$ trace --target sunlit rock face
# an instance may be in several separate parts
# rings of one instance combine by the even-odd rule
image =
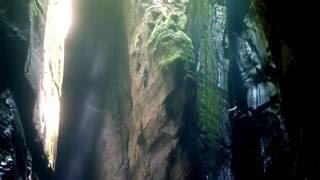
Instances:
[[[39,6],[40,3],[30,5],[32,6],[31,10],[36,17],[31,23],[35,26],[31,26],[31,37],[29,51],[29,58],[26,67],[26,74],[38,95],[37,101],[35,106],[34,115],[34,123],[37,130],[38,136],[43,145],[44,151],[52,168],[54,168],[57,148],[57,141],[59,126],[60,100],[61,88],[63,74],[64,54],[64,41],[68,31],[71,21],[71,2],[63,0],[50,0],[47,2],[41,2],[44,3],[43,7]],[[46,19],[43,19],[44,14],[38,14],[43,12],[43,9],[46,9]],[[36,18],[40,20],[35,23]]]
[[[42,127],[41,132],[45,138],[44,143],[44,148],[49,160],[50,164],[54,167],[56,153],[57,147],[57,141],[59,125],[60,101],[61,87],[63,74],[64,54],[64,41],[71,21],[71,17],[70,0],[50,0],[48,8],[46,30],[45,34],[44,47],[44,75],[41,84],[42,91],[40,91],[39,104],[40,119],[43,118],[40,122],[45,122],[44,130]]]

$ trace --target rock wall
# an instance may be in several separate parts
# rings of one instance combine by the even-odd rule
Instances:
[[[291,177],[290,173],[292,166],[292,152],[290,151],[287,127],[283,115],[281,104],[278,70],[281,68],[275,64],[276,60],[273,56],[267,38],[267,34],[263,28],[263,24],[254,8],[254,5],[249,2],[242,4],[241,11],[235,11],[236,5],[233,1],[227,1],[228,29],[230,64],[230,77],[229,88],[230,101],[238,112],[231,115],[232,127],[232,141],[233,169],[236,179],[258,179],[265,178],[270,179],[280,177],[287,179]],[[280,172],[278,167],[287,167],[281,170]]]
[[[301,147],[309,135],[294,117],[300,111],[294,104],[294,95],[299,94],[297,90],[292,92],[285,87],[293,89],[299,68],[295,64],[302,53],[295,41],[289,41],[285,35],[288,29],[283,29],[283,19],[273,22],[270,13],[273,1],[193,0],[113,0],[73,1],[73,22],[64,48],[66,29],[69,25],[68,16],[63,14],[70,6],[69,1],[47,0],[31,0],[25,3],[0,0],[0,131],[1,139],[0,150],[0,177],[30,178],[31,152],[33,179],[50,179],[56,165],[56,179],[134,179],[217,179],[221,180],[289,178],[298,175],[303,177],[306,172],[303,168],[303,157],[307,157]],[[296,151],[291,151],[290,140]],[[290,125],[288,137],[286,122]],[[17,132],[18,136],[11,136],[13,132]]]
[[[187,20],[186,14],[187,2],[144,1],[146,2],[132,2],[131,6],[140,9],[139,14],[132,13],[131,16],[136,17],[132,31],[129,37],[129,50],[130,54],[129,58],[132,81],[131,95],[133,104],[132,115],[132,120],[128,122],[129,132],[129,179],[187,179],[190,175],[190,160],[185,152],[179,143],[181,139],[181,130],[185,122],[184,115],[184,109],[189,98],[186,94],[189,69],[194,60],[193,47],[190,39],[185,32]]]
[[[137,11],[131,12],[130,26],[129,31],[131,37],[129,42],[131,73],[133,81],[132,91],[133,107],[133,123],[128,127],[135,127],[130,130],[129,153],[129,161],[133,171],[134,178],[151,178],[162,179],[166,177],[174,178],[176,176],[167,176],[163,174],[178,174],[184,171],[183,179],[201,179],[218,177],[228,179],[232,178],[230,141],[231,135],[230,124],[227,111],[228,105],[228,77],[229,61],[225,52],[226,45],[226,7],[219,1],[175,1],[171,2],[163,1],[133,1],[130,6]],[[155,140],[161,144],[155,153],[148,150]],[[162,169],[161,175],[153,173],[153,168]],[[175,154],[173,160],[168,158],[170,154]],[[170,117],[170,111],[175,111],[175,115]],[[182,71],[177,69],[177,65],[182,66]],[[167,104],[168,99],[173,105]],[[159,163],[155,163],[155,157]],[[164,139],[163,134],[167,134]]]
[[[64,55],[64,43],[71,20],[71,1],[51,0],[47,2],[43,1],[43,6],[38,6],[31,4],[34,10],[33,12],[32,10],[29,51],[29,56],[26,67],[26,75],[30,81],[37,95],[37,99],[33,116],[34,125],[37,130],[37,134],[43,146],[44,151],[52,168],[54,169],[56,157],[58,133],[59,129],[59,122],[61,87],[63,75]],[[41,9],[48,13],[42,14]],[[37,3],[41,5],[41,1]]]
[[[32,175],[32,159],[29,151],[26,144],[24,131],[15,101],[10,91],[6,90],[0,94],[0,157],[0,178],[3,179],[31,179]]]
[[[13,94],[25,133],[27,145],[32,157],[33,169],[33,178],[44,178],[48,179],[52,171],[54,165],[57,134],[58,129],[53,127],[59,116],[59,88],[61,81],[61,69],[63,68],[60,63],[63,58],[62,50],[64,38],[58,37],[56,34],[66,33],[53,28],[52,23],[51,13],[47,14],[48,10],[54,11],[51,5],[49,8],[49,1],[43,0],[31,0],[23,3],[14,1],[10,2],[1,1],[1,33],[4,45],[3,52],[1,52],[1,88],[8,88]]]
[[[229,58],[227,51],[228,45],[228,39],[226,35],[226,8],[223,1],[190,1],[188,11],[189,16],[188,31],[192,39],[194,48],[196,65],[195,66],[197,82],[197,99],[195,103],[197,111],[197,124],[201,131],[199,138],[201,143],[202,178],[232,179],[231,164],[231,125],[229,119],[227,110],[229,106],[228,90]]]

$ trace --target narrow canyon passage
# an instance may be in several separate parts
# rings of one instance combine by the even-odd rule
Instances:
[[[297,11],[301,11],[300,5],[288,0],[278,2],[272,0],[28,0],[24,2],[0,0],[0,180],[212,180],[262,180],[285,179],[309,180],[318,178],[316,165],[320,163],[317,145],[313,140],[317,131],[312,128],[313,122],[306,117],[306,87],[297,85],[308,76],[304,71],[307,64],[304,60],[310,52],[305,50],[305,43],[300,43],[303,26],[297,26]],[[301,12],[298,16],[303,18],[306,14]]]
[[[66,41],[64,78],[62,86],[62,108],[60,128],[60,136],[58,145],[57,162],[57,179],[101,179],[124,178],[125,172],[120,172],[125,170],[127,146],[126,131],[124,124],[129,115],[130,107],[130,94],[129,89],[130,83],[125,21],[123,11],[122,1],[91,1],[90,3],[86,1],[78,1],[75,6],[73,24]]]

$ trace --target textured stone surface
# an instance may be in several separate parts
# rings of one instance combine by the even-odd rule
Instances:
[[[4,90],[6,91],[1,92],[0,97],[0,153],[0,179],[11,179],[20,178],[26,180],[31,180],[32,170],[32,162],[30,154],[26,144],[24,132],[14,98],[9,90]]]
[[[129,42],[129,46],[132,83],[131,91],[133,104],[132,119],[128,124],[129,130],[129,171],[130,179],[186,179],[189,175],[190,171],[189,166],[190,162],[178,144],[180,137],[178,133],[182,128],[184,107],[186,101],[184,76],[187,74],[184,71],[183,64],[169,64],[166,71],[161,70],[159,63],[166,53],[165,49],[161,52],[157,48],[166,42],[158,41],[159,46],[155,47],[149,44],[152,34],[157,33],[157,29],[161,24],[166,22],[166,18],[176,11],[182,13],[177,18],[183,18],[186,6],[182,4],[172,5],[158,1],[145,4],[146,8],[143,15],[138,17],[134,32],[130,37]],[[176,43],[177,47],[167,46],[165,48],[179,48],[178,46],[183,44]],[[160,56],[156,54],[157,49],[160,52]],[[155,23],[151,27],[149,23]],[[137,3],[136,6],[143,4]],[[182,51],[188,49],[181,49]]]
[[[21,121],[24,128],[27,144],[33,159],[33,163],[34,175],[43,178],[47,178],[51,171],[48,167],[48,158],[53,164],[53,159],[45,148],[45,144],[51,140],[45,139],[42,129],[46,126],[47,128],[51,126],[48,122],[43,121],[43,117],[35,107],[35,102],[39,101],[40,94],[44,93],[46,86],[42,80],[52,75],[47,69],[45,72],[45,67],[49,67],[48,61],[44,62],[44,48],[45,30],[46,16],[48,1],[31,0],[23,2],[10,1],[0,1],[1,40],[5,46],[1,48],[1,71],[1,88],[9,88],[15,98],[15,102],[18,110],[21,116]],[[49,97],[51,92],[48,91],[46,93]],[[60,115],[55,113],[57,118]],[[41,111],[44,111],[42,106]]]
[[[27,69],[31,68],[30,72],[26,74],[32,84],[37,87],[34,87],[37,94],[37,100],[34,113],[34,125],[37,130],[38,136],[43,144],[43,148],[48,158],[51,167],[54,168],[55,164],[59,126],[60,102],[62,78],[63,78],[64,52],[64,43],[71,21],[71,1],[51,0],[45,3],[44,7],[36,7],[38,8],[47,9],[46,14],[37,16],[33,13],[32,25],[33,23],[38,22],[37,32],[33,28],[31,31],[31,38],[29,48],[29,57],[28,61],[32,64],[27,65]],[[44,17],[45,15],[46,18],[45,24],[41,24],[44,23],[36,20]],[[45,31],[41,31],[44,27]]]
[[[294,175],[309,178],[303,164],[305,160],[313,162],[312,156],[316,154],[316,148],[302,153],[302,144],[311,145],[306,139],[312,139],[305,128],[300,126],[301,120],[295,120],[295,114],[303,114],[294,99],[304,99],[305,86],[298,86],[297,77],[304,76],[296,59],[303,58],[302,44],[297,44],[296,40],[304,36],[292,38],[292,29],[306,28],[287,21],[287,13],[277,6],[288,2],[236,0],[131,0],[127,1],[111,0],[76,1],[73,7],[75,19],[67,41],[65,65],[63,59],[65,29],[68,25],[60,20],[68,20],[62,13],[57,13],[66,1],[50,0],[31,0],[29,4],[16,0],[8,1],[0,0],[0,89],[9,88],[14,97],[26,135],[27,145],[33,157],[33,178],[46,180],[55,164],[59,119],[59,108],[61,92],[63,107],[60,125],[57,168],[57,179],[131,179],[135,180],[146,179],[262,179]],[[10,134],[17,125],[12,124],[13,110],[6,101],[0,98],[0,120],[1,149],[4,142],[11,142]],[[5,170],[13,175],[12,170],[19,169],[19,176],[26,168],[16,168],[13,150],[19,142],[7,146],[0,153],[0,177]],[[285,121],[291,126],[291,140],[298,151],[291,155]],[[23,147],[19,157],[29,157]],[[61,91],[63,68],[66,73]],[[315,169],[311,163],[306,166],[311,171]],[[283,107],[286,116],[289,120],[283,119]],[[128,27],[124,26],[126,18]]]

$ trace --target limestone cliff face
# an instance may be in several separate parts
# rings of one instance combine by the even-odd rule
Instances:
[[[60,99],[64,60],[64,43],[70,22],[70,1],[50,0],[36,0],[30,2],[29,8],[30,18],[30,34],[28,58],[25,67],[25,73],[37,97],[33,114],[33,123],[37,133],[37,139],[41,144],[47,159],[49,160],[50,167],[54,169],[56,157],[58,132],[59,128]]]
[[[128,148],[129,168],[129,179],[186,179],[190,174],[190,161],[182,149],[179,143],[181,136],[180,132],[184,122],[183,118],[185,105],[189,97],[186,97],[187,61],[186,57],[193,61],[192,46],[191,41],[185,33],[186,19],[186,3],[155,1],[151,2],[135,2],[132,4],[136,9],[140,9],[139,13],[135,15],[134,26],[130,35],[129,43],[130,63],[130,71],[132,79],[132,84],[131,93],[133,105],[132,114],[132,120],[128,122],[129,132],[129,144]],[[182,57],[189,52],[187,50],[191,50],[190,56]],[[172,39],[165,39],[161,36],[165,36]]]

